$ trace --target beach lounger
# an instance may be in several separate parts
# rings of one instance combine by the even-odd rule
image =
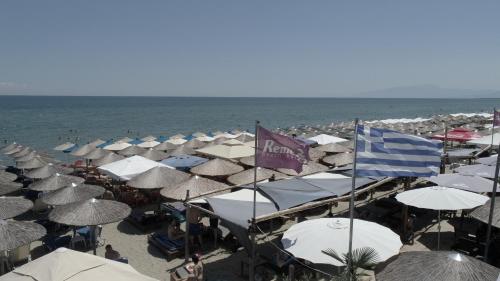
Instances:
[[[170,220],[166,215],[152,211],[147,211],[133,210],[130,216],[124,219],[139,229],[144,232],[155,229],[158,229],[167,224]]]
[[[150,235],[148,235],[148,242],[155,246],[167,256],[167,258],[170,258],[177,255],[181,253],[184,248],[184,244],[185,244],[183,240],[172,240],[168,238],[166,234],[154,233]]]
[[[45,237],[42,241],[43,246],[50,252],[51,252],[61,247],[68,247],[71,241],[71,237],[70,235],[60,236],[62,237],[51,236]]]

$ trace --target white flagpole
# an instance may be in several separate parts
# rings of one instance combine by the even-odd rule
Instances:
[[[253,194],[253,213],[251,226],[250,231],[251,229],[251,241],[252,239],[251,248],[251,259],[249,265],[249,281],[255,281],[255,267],[256,245],[256,226],[255,222],[256,218],[256,206],[257,184],[257,160],[258,138],[258,129],[260,122],[256,119],[255,126],[255,136],[254,144],[255,148],[254,153],[254,171]]]
[[[493,185],[492,196],[490,200],[490,209],[488,221],[487,233],[486,238],[485,253],[484,257],[487,262],[488,260],[488,252],[490,244],[491,234],[492,223],[494,212],[495,205],[496,193],[498,182],[499,173],[500,161],[500,156],[499,158],[497,154],[497,159],[495,172],[495,176]],[[500,144],[499,142],[499,146],[500,148]]]
[[[495,130],[495,122],[496,108],[494,108],[493,117],[492,125],[492,129],[491,133],[492,133],[490,149],[489,148],[489,153],[491,154],[493,150],[493,146]]]
[[[350,223],[349,236],[349,240],[348,257],[349,255],[348,264],[348,270],[354,275],[352,264],[352,246],[353,234],[354,212],[354,205],[356,177],[356,164],[357,152],[358,130],[358,123],[359,121],[357,117],[355,120],[354,147],[353,165],[352,176],[352,185],[350,201]]]

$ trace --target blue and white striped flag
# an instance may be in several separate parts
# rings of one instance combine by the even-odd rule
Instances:
[[[439,143],[413,135],[409,135],[387,129],[371,128],[359,124],[357,131],[358,135],[356,165],[356,176],[378,176],[401,177],[427,177],[439,174],[441,162],[441,154],[442,143]]]

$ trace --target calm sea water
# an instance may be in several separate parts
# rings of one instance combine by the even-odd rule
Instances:
[[[437,114],[468,112],[490,112],[494,105],[500,106],[500,99],[355,99],[341,98],[337,99],[319,98],[228,98],[134,97],[98,97],[0,96],[0,139],[1,143],[15,141],[43,150],[49,150],[56,145],[68,140],[73,141],[77,136],[81,144],[97,138],[107,139],[128,136],[164,135],[168,136],[179,133],[186,134],[196,131],[228,130],[237,128],[253,130],[254,120],[259,119],[265,127],[273,128],[304,124],[328,124],[332,122],[350,120],[358,117],[364,120],[375,119],[424,117]]]

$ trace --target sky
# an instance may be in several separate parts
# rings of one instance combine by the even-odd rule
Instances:
[[[248,1],[229,0],[189,1],[131,1],[121,0],[51,1],[2,0],[0,6],[0,94],[71,95],[246,96],[339,97],[388,88],[418,85],[437,85],[444,88],[500,90],[500,1],[431,0],[323,1],[264,0]]]

